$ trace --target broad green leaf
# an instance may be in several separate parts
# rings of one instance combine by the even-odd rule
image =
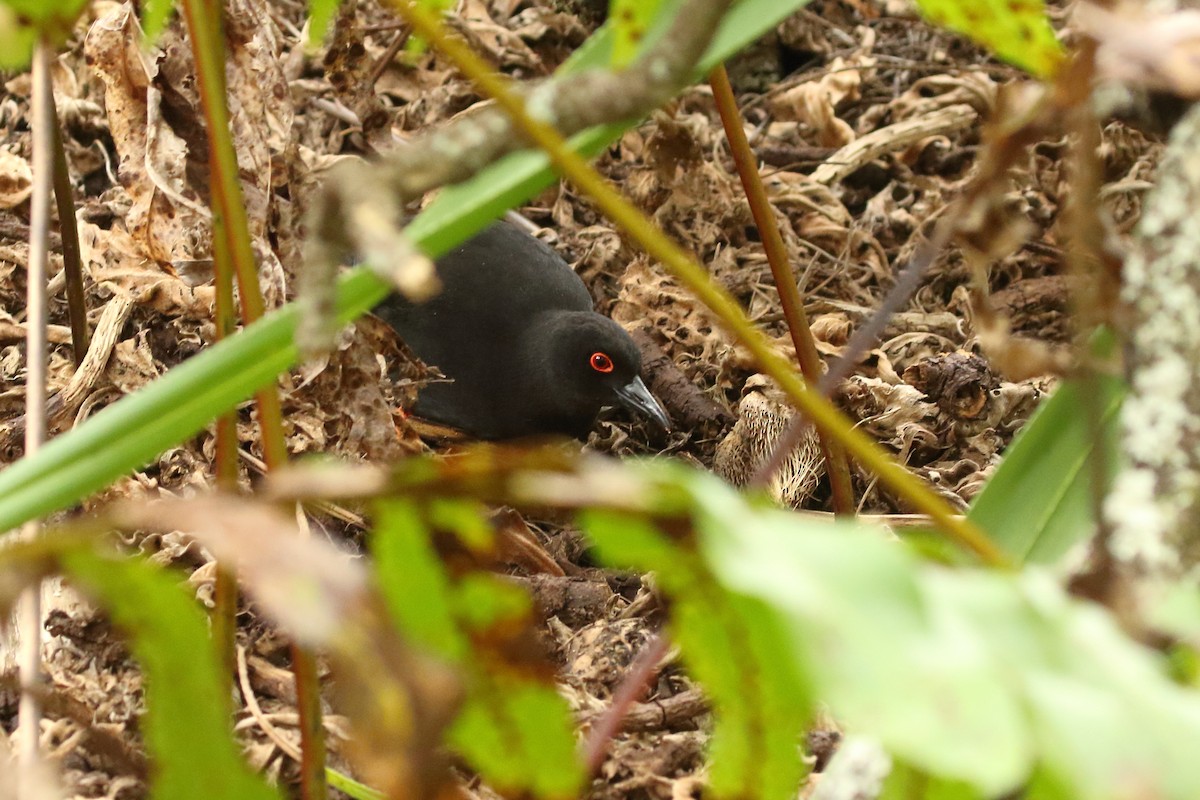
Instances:
[[[175,6],[175,0],[144,0],[141,4],[141,23],[146,39],[152,42],[156,40],[163,30]]]
[[[998,797],[1035,779],[1041,796],[1101,800],[1147,797],[1188,799],[1200,796],[1200,760],[1188,752],[1200,736],[1200,695],[1171,683],[1162,658],[1129,639],[1106,611],[1071,599],[1050,576],[1033,570],[1016,574],[969,568],[953,570],[918,560],[909,550],[862,526],[822,524],[790,513],[750,505],[711,477],[656,463],[641,466],[647,480],[684,486],[693,496],[694,542],[666,534],[646,520],[591,510],[582,517],[584,528],[597,539],[599,556],[614,565],[654,570],[672,609],[671,631],[692,671],[712,695],[717,729],[739,737],[714,744],[712,774],[745,763],[750,741],[757,741],[761,772],[772,770],[762,743],[797,735],[796,719],[764,718],[758,690],[776,680],[799,697],[820,699],[849,730],[877,739],[898,761],[929,777],[917,797]],[[734,785],[751,797],[766,796],[760,775],[744,775],[742,784],[720,784],[719,796]],[[739,704],[736,689],[753,700]]]
[[[0,69],[17,70],[27,68],[32,58],[33,48],[37,38],[37,32],[32,26],[19,24],[17,12],[9,6],[0,4]]]
[[[80,15],[87,6],[87,0],[0,0],[0,69],[23,69],[30,63],[35,42],[40,38],[46,40],[52,47],[56,47],[67,39]]]
[[[750,594],[771,603],[797,650],[792,653],[821,688],[815,693],[854,728],[878,737],[893,754],[939,776],[973,781],[986,792],[1010,789],[1029,766],[1032,747],[1015,698],[1005,689],[1002,671],[993,663],[986,641],[955,613],[947,614],[942,606],[925,602],[911,568],[911,557],[901,548],[879,547],[881,540],[850,526],[805,527],[789,516],[767,510],[751,516],[727,512],[702,529],[708,559],[726,583],[743,590],[752,582],[758,589]],[[897,696],[937,698],[937,702],[919,703],[897,702]],[[714,486],[703,493],[711,508],[717,490]]]
[[[916,770],[902,762],[897,762],[886,779],[879,800],[908,800],[912,798],[921,798],[921,800],[989,800],[987,796],[968,784],[944,779]]]
[[[28,576],[54,563],[104,610],[125,636],[143,674],[147,710],[139,722],[152,763],[151,790],[155,796],[182,800],[218,797],[234,800],[269,800],[280,795],[249,769],[234,741],[229,716],[229,701],[203,611],[181,585],[182,578],[140,559],[99,553],[95,538],[46,535],[39,540],[0,551],[0,573],[14,575],[24,570]]]
[[[377,503],[376,528],[372,543],[377,573],[389,611],[405,636],[431,649],[456,665],[467,677],[467,699],[447,734],[447,742],[497,789],[531,793],[542,798],[575,797],[583,783],[584,775],[575,747],[575,739],[569,708],[548,679],[526,664],[511,663],[512,652],[503,647],[506,631],[526,629],[532,620],[532,603],[525,592],[490,573],[473,571],[451,576],[434,547],[425,511],[413,500],[394,500]],[[440,500],[428,513],[450,533],[465,533],[470,547],[478,547],[484,509],[469,501]],[[501,642],[499,652],[486,652],[492,642]]]
[[[932,23],[963,34],[991,50],[998,56],[1040,78],[1051,78],[1065,61],[1065,54],[1046,15],[1043,0],[916,0],[917,5],[925,17]]]
[[[290,304],[192,358],[152,384],[106,408],[76,428],[54,439],[34,456],[22,459],[0,472],[0,531],[11,530],[25,521],[71,505],[131,471],[149,464],[158,454],[201,431],[212,419],[236,406],[298,361],[293,338],[297,320],[296,306]],[[433,258],[474,234],[507,209],[536,194],[555,180],[544,155],[521,152],[499,161],[469,181],[445,190],[409,227],[410,238]],[[698,72],[702,74],[803,6],[807,0],[742,0],[727,15]],[[348,322],[363,314],[386,296],[388,287],[363,267],[342,278],[338,287],[338,319]],[[595,155],[629,126],[614,125],[576,136],[572,142],[583,152]],[[609,51],[604,47],[584,45],[585,58],[573,63],[573,69],[602,64]]]
[[[1017,563],[1055,563],[1075,544],[1093,534],[1096,527],[1093,511],[1096,496],[1094,458],[1103,458],[1111,473],[1117,463],[1116,441],[1118,414],[1125,392],[1124,382],[1114,378],[1096,377],[1093,390],[1076,380],[1066,382],[1044,401],[1007,450],[1004,459],[970,509],[969,518],[981,526]],[[1092,423],[1091,406],[1099,412],[1099,430]]]
[[[609,12],[609,17],[613,23],[614,42],[611,66],[615,68],[622,68],[633,61],[648,33],[651,22],[662,5],[664,0],[611,0]]]

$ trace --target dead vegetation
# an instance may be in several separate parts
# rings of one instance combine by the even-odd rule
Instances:
[[[970,178],[999,85],[1021,76],[887,3],[817,0],[732,66],[747,129],[761,162],[823,356],[836,357]],[[190,53],[175,23],[148,57],[141,50],[130,6],[107,1],[57,62],[54,78],[78,205],[95,342],[88,371],[72,366],[61,281],[52,299],[52,430],[62,431],[183,361],[213,340],[206,148]],[[836,400],[866,431],[960,506],[973,497],[1054,376],[1005,376],[987,361],[980,345],[979,308],[1020,336],[1054,345],[1069,339],[1062,260],[1065,139],[1040,142],[1012,174],[1002,206],[1025,225],[1026,242],[979,276],[956,248],[941,253],[913,298],[837,392]],[[301,3],[239,0],[229,4],[229,88],[235,137],[264,296],[273,308],[294,295],[305,203],[327,167],[341,158],[386,150],[390,141],[466,110],[480,97],[436,56],[397,57],[393,46],[404,33],[374,2],[349,3],[326,46],[314,56],[305,55]],[[652,354],[649,378],[681,425],[666,439],[613,413],[601,422],[588,446],[616,454],[664,454],[710,466],[721,449],[748,448],[720,470],[733,481],[752,467],[788,417],[743,352],[713,324],[704,308],[631,246],[567,185],[537,196],[522,212],[577,266],[600,308],[637,334]],[[700,259],[787,354],[792,345],[708,89],[698,85],[623,137],[598,162],[603,173]],[[552,520],[521,523],[508,569],[536,595],[549,618],[544,639],[562,674],[562,688],[586,723],[598,714],[661,618],[648,580],[593,569],[578,534]],[[54,693],[64,698],[44,733],[72,795],[135,798],[145,793],[136,756],[140,677],[109,631],[83,608],[65,600],[55,619],[49,665]],[[345,332],[333,354],[281,379],[287,439],[291,454],[330,453],[353,459],[393,460],[422,446],[396,411],[423,373],[407,366],[387,329],[368,318]],[[591,789],[595,798],[688,796],[702,780],[705,708],[696,689],[675,666],[666,667],[646,704],[636,706]],[[20,457],[27,213],[29,174],[28,77],[9,78],[0,109],[0,438],[4,463]],[[506,74],[520,78],[548,75],[587,35],[596,21],[568,3],[467,0],[457,30]],[[288,781],[295,771],[278,740],[295,741],[284,643],[248,609],[243,615],[244,689],[258,698],[239,713],[239,730],[253,763]],[[1103,132],[1104,204],[1122,233],[1135,222],[1161,146],[1120,122],[1107,122]],[[209,485],[215,443],[204,433],[84,505],[160,493],[189,494]],[[187,566],[200,599],[211,597],[213,562],[184,538],[152,536],[131,543],[161,561]],[[824,509],[827,490],[803,469],[775,495],[798,508]],[[854,476],[865,512],[904,512],[865,475]],[[238,425],[250,484],[260,447],[248,409]],[[326,536],[357,542],[362,529],[327,518]],[[0,703],[0,724],[11,731],[16,702]],[[336,752],[338,718],[328,719]],[[720,445],[731,429],[744,440]]]

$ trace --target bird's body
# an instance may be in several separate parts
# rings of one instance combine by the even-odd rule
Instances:
[[[431,384],[419,390],[415,414],[489,440],[552,433],[585,437],[601,407],[618,403],[636,408],[665,424],[665,415],[638,378],[641,362],[637,348],[619,325],[594,311],[591,298],[580,278],[549,246],[507,223],[497,223],[436,262],[443,291],[424,303],[413,303],[393,294],[374,310],[423,361],[439,368],[452,382]]]

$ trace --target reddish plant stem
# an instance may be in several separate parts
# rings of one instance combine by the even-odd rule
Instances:
[[[80,246],[76,221],[73,192],[61,132],[57,123],[57,112],[51,93],[49,114],[53,115],[56,124],[52,127],[54,155],[54,192],[58,214],[64,264],[64,273],[70,325],[72,333],[72,352],[76,366],[81,364],[87,352],[90,342],[90,330],[88,325]]]
[[[727,72],[722,64],[710,72],[709,81],[735,164],[769,263],[802,374],[810,386],[816,386],[821,379],[822,365],[808,321],[802,296],[793,273],[772,206],[764,188],[758,169],[757,160],[748,142]],[[820,432],[819,437],[831,485],[833,508],[838,515],[851,516],[855,510],[855,501],[847,457],[844,449],[834,440]]]
[[[233,678],[236,667],[236,609],[237,595],[236,570],[229,564],[219,562],[215,580],[212,622],[214,640],[221,664],[222,674],[229,682],[228,696],[232,697]],[[236,328],[232,261],[224,228],[224,218],[216,213],[213,220],[213,242],[216,295],[215,320],[215,339],[219,341],[231,335]],[[216,423],[216,440],[215,465],[217,486],[221,491],[237,492],[238,462],[237,413],[235,409],[219,417]]]

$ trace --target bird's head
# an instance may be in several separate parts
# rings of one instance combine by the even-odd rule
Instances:
[[[640,377],[641,357],[638,348],[623,328],[609,318],[590,312],[559,312],[545,325],[537,326],[537,339],[529,346],[540,354],[537,369],[547,380],[546,386],[555,386],[558,404],[573,415],[588,418],[588,427],[603,406],[619,405],[634,413],[647,417],[664,430],[670,430],[670,422],[662,407],[649,391]]]

